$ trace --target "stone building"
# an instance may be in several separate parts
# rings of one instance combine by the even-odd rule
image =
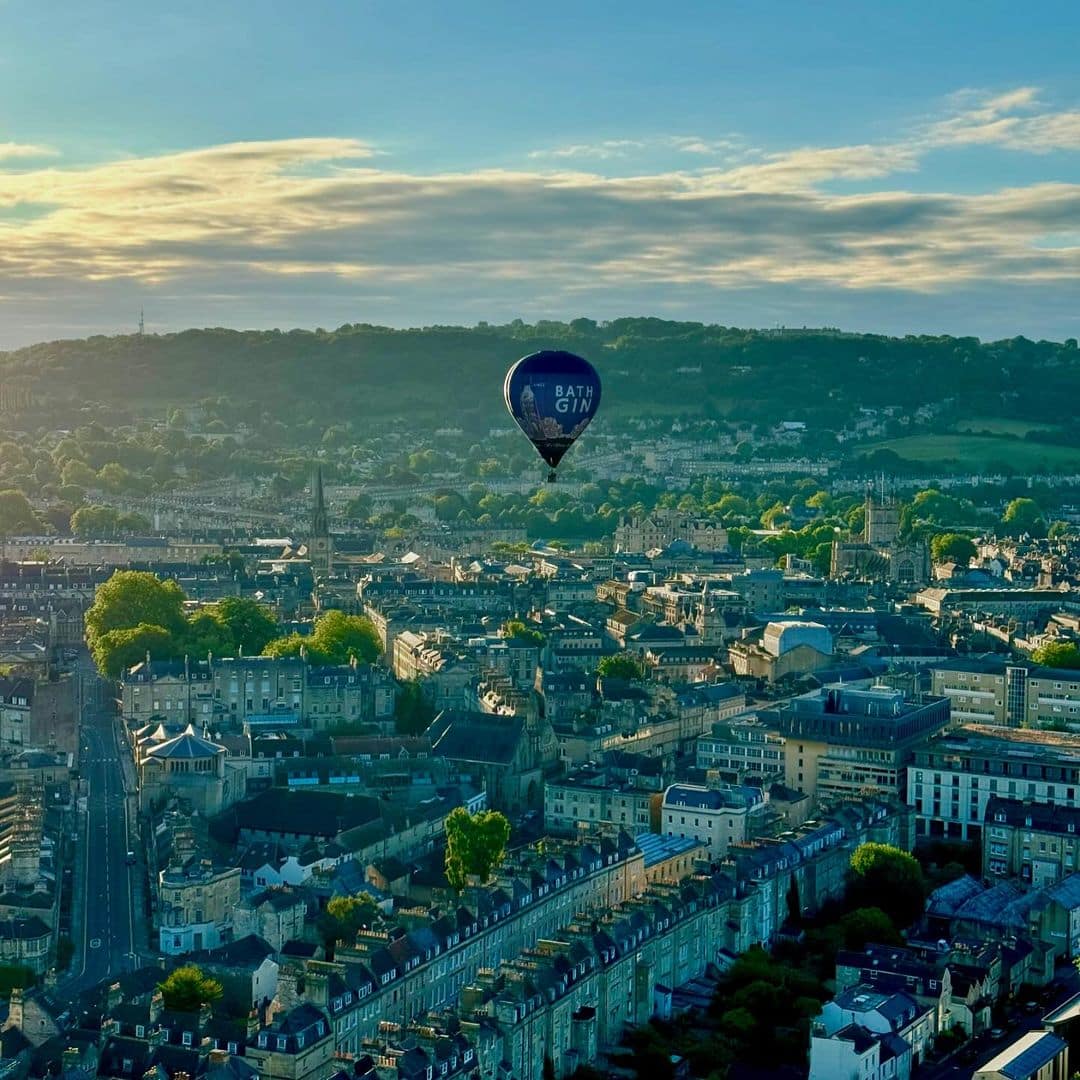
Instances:
[[[869,488],[864,505],[866,521],[861,541],[833,541],[830,573],[832,577],[850,576],[890,581],[899,585],[914,586],[924,584],[931,579],[931,562],[928,544],[920,540],[908,541],[900,538],[900,507],[896,499],[881,492],[877,495]]]
[[[158,934],[160,951],[167,956],[220,947],[231,930],[233,911],[240,898],[240,868],[216,866],[209,860],[195,855],[183,861],[175,861],[159,872],[159,892],[160,902]]]
[[[214,816],[245,796],[246,772],[227,763],[225,747],[197,734],[190,724],[178,735],[143,747],[138,759],[140,809],[145,811],[172,798],[182,799],[203,816]]]

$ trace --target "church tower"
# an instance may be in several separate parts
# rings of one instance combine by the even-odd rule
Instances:
[[[865,503],[865,526],[864,539],[866,543],[876,547],[888,547],[898,540],[900,528],[900,507],[896,500],[886,494],[883,477],[879,486],[877,499],[872,488],[868,488]]]
[[[313,573],[316,578],[325,578],[329,576],[332,562],[332,542],[329,529],[329,521],[324,496],[321,466],[316,466],[312,484],[313,508],[311,537],[308,544],[308,549]]]

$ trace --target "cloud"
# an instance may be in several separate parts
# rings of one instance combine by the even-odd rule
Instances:
[[[237,144],[77,169],[43,169],[0,175],[0,208],[38,207],[35,216],[0,215],[0,280],[127,278],[155,284],[219,276],[248,280],[322,274],[346,279],[409,283],[463,274],[492,282],[542,282],[557,290],[604,282],[613,290],[628,282],[704,283],[732,288],[748,282],[814,282],[857,291],[870,285],[907,290],[931,289],[978,278],[1075,278],[1080,271],[1080,250],[1046,243],[1046,237],[1067,235],[1080,217],[1080,186],[1058,184],[1006,190],[983,196],[920,195],[907,193],[827,194],[812,189],[824,177],[874,178],[912,165],[903,148],[802,149],[742,168],[610,178],[592,172],[487,170],[427,175],[362,167],[371,150],[348,139],[307,139]]]
[[[754,191],[809,191],[826,181],[879,179],[895,173],[914,170],[918,163],[918,154],[912,147],[901,145],[873,145],[868,144],[827,148],[808,147],[785,152],[764,155],[760,161],[708,174],[710,182],[717,186]]]
[[[412,308],[414,322],[460,310],[485,319],[499,314],[600,312],[616,304],[685,313],[721,298],[757,296],[763,313],[773,312],[777,297],[816,297],[824,310],[848,311],[862,295],[890,314],[915,297],[944,311],[954,297],[995,295],[996,312],[1007,311],[1003,290],[1022,290],[1053,310],[1057,326],[1069,324],[1059,297],[1074,295],[1080,278],[1080,184],[1058,183],[1001,188],[976,195],[882,190],[882,181],[916,169],[927,146],[947,144],[923,131],[906,141],[765,153],[738,146],[730,160],[711,165],[689,146],[678,147],[696,167],[603,176],[599,154],[565,153],[517,170],[482,169],[427,174],[383,167],[372,146],[349,138],[305,138],[238,143],[68,168],[41,165],[0,172],[0,306],[8,334],[50,335],[34,328],[59,307],[89,320],[117,307],[117,297],[155,294],[181,325],[210,310],[219,321],[283,324],[346,298],[367,297],[366,317]],[[1053,119],[1026,87],[995,98],[963,100],[952,110],[969,128],[1015,117],[1047,127]],[[637,140],[607,140],[608,153],[631,152]],[[836,181],[857,182],[859,190],[836,191]]]
[[[726,156],[745,150],[743,141],[735,136],[713,139],[705,138],[695,135],[661,135],[638,139],[606,139],[589,143],[576,143],[534,150],[527,155],[532,160],[553,159],[580,159],[607,160],[630,157],[642,154],[672,151],[705,157]]]
[[[646,145],[644,141],[625,139],[609,139],[594,143],[580,143],[530,151],[528,156],[532,159],[555,158],[582,158],[604,160],[626,156],[629,151],[644,149]]]
[[[9,141],[0,143],[0,161],[12,159],[29,159],[47,157],[54,157],[58,155],[58,151],[50,147],[38,144],[26,144]]]
[[[1053,111],[1043,108],[1035,87],[1020,87],[1004,93],[993,94],[988,92],[968,90],[952,96],[950,115],[927,126],[923,135],[928,146],[947,147],[978,145],[994,145],[1013,150],[1037,153],[1080,149],[1080,110]]]

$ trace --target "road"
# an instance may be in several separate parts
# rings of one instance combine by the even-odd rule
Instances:
[[[946,1060],[924,1065],[912,1075],[920,1080],[969,1080],[975,1070],[990,1060],[1027,1031],[1043,1028],[1042,1018],[1076,994],[1080,988],[1080,976],[1070,964],[1063,964],[1057,969],[1056,980],[1058,984],[1045,1002],[1039,1001],[1036,1011],[1027,1012],[1022,1005],[1014,1006],[1010,1012],[1010,1026],[996,1039],[985,1033],[961,1047]]]
[[[109,711],[88,703],[83,714],[81,771],[88,788],[86,828],[79,856],[83,860],[80,923],[82,928],[76,939],[75,977],[69,985],[74,992],[136,967],[133,945],[135,938],[135,914],[133,898],[133,876],[141,867],[127,865],[128,839],[128,812],[121,755],[115,732],[115,719]]]

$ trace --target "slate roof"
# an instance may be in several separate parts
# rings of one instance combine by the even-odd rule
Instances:
[[[200,737],[189,730],[176,737],[154,747],[148,751],[148,756],[164,759],[197,759],[212,758],[225,753],[225,748]]]
[[[204,950],[183,957],[184,963],[208,963],[240,968],[256,968],[269,956],[273,956],[275,950],[261,937],[253,933],[217,948]]]
[[[730,789],[696,788],[685,785],[672,785],[667,791],[664,798],[664,807],[683,807],[705,810],[714,810],[751,805],[761,802],[763,798],[760,789],[746,786],[734,787]]]
[[[1046,896],[1060,904],[1068,910],[1073,910],[1080,906],[1080,873],[1073,873],[1056,884],[1049,887],[1045,890]]]
[[[927,915],[951,919],[965,903],[984,893],[984,886],[972,876],[966,874],[937,888],[930,895],[927,905]]]
[[[855,1052],[861,1055],[866,1053],[878,1042],[878,1037],[859,1024],[850,1024],[835,1032],[832,1038],[850,1042],[854,1045]]]
[[[270,789],[236,805],[234,809],[234,819],[239,829],[260,830],[277,833],[332,837],[342,831],[379,819],[381,815],[379,799],[362,795],[347,795],[330,792]]]
[[[433,753],[453,760],[488,764],[507,765],[511,763],[518,749],[524,728],[523,718],[515,716],[501,716],[476,712],[461,712],[446,710],[438,715],[425,733],[431,740]]]
[[[994,1058],[981,1067],[980,1072],[997,1073],[1009,1080],[1029,1080],[1037,1074],[1039,1070],[1052,1061],[1067,1045],[1065,1041],[1046,1031],[1031,1031],[1023,1035]]]
[[[51,935],[49,927],[36,915],[29,918],[20,918],[0,919],[0,938],[11,940],[27,940]]]

